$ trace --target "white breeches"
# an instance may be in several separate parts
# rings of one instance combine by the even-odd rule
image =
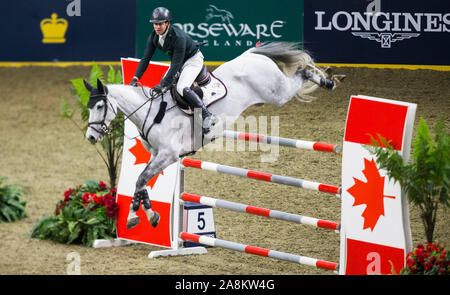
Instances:
[[[183,95],[183,89],[186,87],[190,87],[193,83],[202,69],[204,61],[204,56],[199,50],[195,55],[188,59],[184,64],[181,70],[181,73],[177,85],[177,92],[181,95]]]

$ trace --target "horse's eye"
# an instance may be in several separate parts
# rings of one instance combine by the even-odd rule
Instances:
[[[97,110],[99,110],[103,108],[103,105],[101,104],[97,106]]]

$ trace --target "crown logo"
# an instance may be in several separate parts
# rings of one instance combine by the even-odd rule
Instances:
[[[51,14],[51,19],[48,18],[44,19],[40,22],[40,26],[43,36],[42,43],[65,43],[66,39],[64,38],[68,25],[68,21],[62,18],[56,18],[59,16],[55,13]]]

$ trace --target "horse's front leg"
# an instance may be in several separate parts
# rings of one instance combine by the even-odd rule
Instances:
[[[129,214],[127,220],[127,229],[132,228],[139,224],[140,220],[136,213],[139,210],[141,202],[144,212],[145,212],[150,223],[153,227],[157,226],[159,222],[160,216],[158,212],[152,210],[152,205],[146,189],[145,187],[149,180],[155,176],[172,163],[173,163],[174,156],[163,153],[158,153],[149,163],[141,174],[140,174],[136,183],[136,187],[135,191],[130,207]]]

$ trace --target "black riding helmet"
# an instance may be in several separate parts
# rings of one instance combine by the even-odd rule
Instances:
[[[154,9],[151,16],[150,22],[153,23],[160,23],[165,22],[173,20],[172,19],[170,12],[167,8],[163,7],[159,7],[155,9]]]

